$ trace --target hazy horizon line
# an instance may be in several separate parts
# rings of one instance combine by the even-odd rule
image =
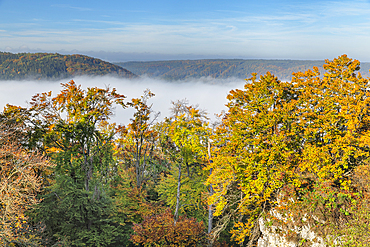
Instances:
[[[118,52],[98,51],[64,50],[65,49],[50,51],[52,50],[32,49],[1,49],[2,52],[7,52],[15,54],[24,53],[50,53],[54,54],[56,53],[64,55],[74,55],[76,54],[88,56],[100,59],[111,63],[130,62],[148,62],[167,61],[190,60],[226,60],[224,59],[233,60],[265,60],[270,61],[275,60],[280,61],[278,60],[305,61],[323,61],[326,59],[334,59],[332,58],[318,58],[314,59],[304,58],[276,57],[269,57],[259,56],[261,57],[248,56],[217,55],[193,54],[192,53],[186,54],[168,54],[162,53],[140,52],[124,52],[116,51]]]

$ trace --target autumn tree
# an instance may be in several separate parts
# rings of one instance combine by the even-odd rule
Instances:
[[[131,238],[135,244],[141,244],[146,247],[157,246],[178,246],[182,247],[189,246],[204,246],[206,238],[204,230],[203,222],[197,222],[197,220],[193,218],[187,218],[184,216],[179,217],[176,224],[173,224],[173,220],[174,216],[170,209],[161,214],[145,217],[143,222],[140,224],[135,224],[133,228],[134,229],[134,233]]]
[[[157,156],[156,143],[158,133],[153,128],[154,123],[159,115],[159,113],[153,112],[152,105],[148,105],[148,100],[155,95],[148,89],[144,91],[144,95],[139,98],[134,98],[126,104],[135,109],[134,115],[127,127],[121,125],[119,132],[119,136],[116,142],[119,159],[126,168],[133,167],[135,168],[136,180],[136,187],[141,188],[144,183],[153,176],[154,176],[158,173],[156,157]]]
[[[321,237],[329,244],[334,244],[339,242],[344,245],[351,241],[350,246],[364,246],[366,239],[353,241],[353,233],[362,231],[369,211],[363,209],[368,200],[367,195],[367,187],[357,182],[365,179],[366,173],[358,172],[362,169],[367,170],[369,151],[369,107],[370,95],[368,91],[369,80],[364,78],[357,72],[360,68],[360,62],[343,55],[331,61],[327,60],[324,66],[325,72],[322,78],[317,68],[310,71],[295,73],[292,82],[297,95],[295,121],[300,130],[302,155],[299,165],[296,171],[299,176],[293,186],[284,186],[283,193],[293,199],[295,203],[282,203],[288,199],[282,201],[281,206],[276,208],[283,213],[288,213],[292,216],[285,221],[291,225],[294,220],[297,226],[310,225],[317,236]],[[296,241],[303,241],[310,244],[304,236],[300,235]],[[306,212],[306,216],[303,221],[300,215],[302,211]],[[365,221],[360,223],[353,220],[361,218]]]
[[[151,104],[147,101],[155,95],[148,88],[140,98],[134,98],[126,104],[135,110],[133,116],[127,126],[119,126],[115,143],[115,157],[118,163],[117,168],[117,175],[111,185],[114,199],[115,212],[114,217],[120,224],[124,230],[123,237],[127,246],[131,244],[130,237],[133,224],[141,223],[146,216],[161,214],[165,209],[163,202],[159,198],[156,188],[161,174],[168,169],[168,162],[164,157],[159,142],[159,131],[156,125],[156,121],[159,114],[154,112]]]
[[[43,180],[38,171],[43,171],[50,170],[53,166],[48,159],[39,153],[29,151],[16,142],[15,136],[17,136],[16,128],[17,123],[15,119],[8,119],[7,123],[3,117],[0,123],[0,246],[39,246],[40,242],[37,236],[40,227],[30,224],[28,217],[25,212],[41,201],[36,197],[42,188]],[[14,123],[9,126],[9,121]]]
[[[152,191],[148,191],[152,186],[152,185],[145,188],[136,188],[136,176],[134,167],[126,168],[119,166],[117,170],[117,176],[112,184],[112,193],[114,209],[112,213],[114,221],[119,223],[118,229],[120,229],[119,238],[122,239],[121,246],[134,246],[130,239],[131,235],[134,233],[132,227],[136,224],[140,224],[144,219],[146,217],[154,215],[158,215],[164,212],[166,208],[161,201],[157,200],[157,196],[151,195]]]
[[[317,232],[327,229],[326,233],[335,235],[334,228],[342,226],[347,211],[345,207],[340,207],[342,198],[351,196],[349,175],[354,168],[364,162],[368,156],[368,93],[367,86],[369,81],[356,72],[359,68],[359,62],[344,55],[332,61],[326,61],[324,77],[320,76],[318,68],[294,74],[292,82],[282,82],[269,73],[257,80],[255,76],[245,86],[245,90],[233,90],[229,95],[229,110],[225,115],[215,137],[214,161],[211,165],[213,172],[208,181],[215,185],[215,194],[209,200],[216,205],[216,215],[233,218],[235,223],[234,238],[242,242],[247,241],[250,245],[259,238],[259,225],[263,216],[274,222],[280,221],[282,229],[292,229],[292,227],[284,227],[290,219],[298,219],[290,216],[295,214],[302,222],[302,215],[292,208],[299,203],[308,199],[308,195],[313,195],[306,205],[322,205],[306,212],[306,219],[322,226]],[[284,217],[280,218],[270,213],[288,206],[293,210],[280,211]],[[337,214],[336,221],[329,220],[328,215]],[[313,198],[317,198],[322,203],[311,203]],[[293,190],[287,193],[282,192],[289,187]],[[317,212],[322,212],[319,218]]]
[[[89,88],[85,91],[73,81],[62,84],[63,90],[53,98],[51,92],[38,94],[33,97],[27,110],[30,113],[26,123],[31,127],[30,140],[36,145],[38,149],[44,151],[56,164],[53,183],[45,190],[42,203],[33,212],[33,220],[37,222],[42,221],[46,227],[45,234],[46,244],[52,244],[60,240],[67,241],[69,246],[79,246],[87,244],[93,246],[106,246],[114,242],[116,234],[114,223],[110,219],[111,201],[108,195],[110,181],[115,168],[115,162],[113,158],[113,139],[115,132],[115,127],[107,124],[107,120],[112,116],[114,103],[125,107],[123,101],[125,97],[117,93],[115,89]]]
[[[162,197],[171,208],[174,208],[174,221],[176,222],[181,212],[191,214],[203,220],[206,213],[205,193],[207,190],[204,184],[205,179],[205,175],[202,169],[207,159],[207,144],[209,133],[207,118],[204,112],[194,106],[188,105],[187,101],[178,101],[173,103],[172,111],[173,115],[171,118],[167,118],[161,125],[162,141],[164,152],[167,158],[172,165],[169,174],[164,174],[158,189]]]
[[[214,234],[218,233],[226,226],[230,220],[234,221],[236,229],[233,233],[235,239],[242,243],[248,235],[252,243],[259,237],[258,219],[265,211],[270,209],[270,205],[275,200],[277,191],[293,173],[296,163],[293,150],[295,149],[297,140],[294,136],[290,123],[290,114],[284,107],[285,103],[291,101],[294,95],[290,93],[290,86],[280,81],[272,74],[268,73],[259,80],[254,76],[250,79],[252,83],[247,83],[244,90],[232,90],[228,96],[228,104],[229,110],[224,117],[214,136],[213,161],[210,165],[213,171],[208,181],[214,185],[215,194],[209,198],[211,202],[216,204],[215,216],[220,216],[225,213],[219,230],[215,229]]]

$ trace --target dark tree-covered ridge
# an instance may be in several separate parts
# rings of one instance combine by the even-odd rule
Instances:
[[[274,60],[252,59],[247,60],[241,59],[206,59],[202,60],[183,60],[161,61],[135,62],[130,62],[114,63],[131,71],[139,76],[143,75],[147,75],[148,77],[157,78],[168,80],[184,80],[204,77],[219,78],[221,79],[234,77],[243,79],[250,76],[253,73],[257,73],[258,76],[265,75],[268,71],[270,72],[282,80],[292,80],[292,72],[305,71],[315,66],[321,69],[325,61],[321,60]],[[369,76],[370,63],[361,63],[361,73],[365,76]],[[319,72],[323,72],[322,68]]]
[[[0,80],[11,80],[34,79],[57,79],[70,78],[74,76],[87,75],[106,75],[108,74],[126,78],[130,78],[135,77],[135,74],[117,65],[94,58],[82,55],[75,54],[73,55],[63,55],[56,53],[20,53],[16,54],[5,52],[0,52]]]

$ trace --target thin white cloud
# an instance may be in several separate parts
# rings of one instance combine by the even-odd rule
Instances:
[[[51,7],[66,8],[77,10],[82,11],[92,11],[92,9],[91,8],[79,7],[69,5],[65,4],[53,4],[55,5],[51,5]]]
[[[296,58],[319,59],[328,57],[325,48],[329,51],[335,48],[340,48],[336,55],[346,52],[360,55],[359,59],[364,59],[370,51],[366,44],[370,39],[370,19],[370,4],[366,1],[318,1],[315,5],[311,3],[287,6],[271,14],[250,13],[239,11],[235,11],[235,17],[214,19],[209,18],[199,19],[164,19],[159,22],[162,24],[144,23],[130,23],[119,20],[107,20],[73,19],[63,22],[58,22],[58,28],[44,26],[39,23],[27,23],[27,27],[19,29],[24,23],[0,24],[2,45],[17,47],[27,45],[31,50],[41,46],[49,50],[97,50],[129,52],[144,52],[174,54],[189,53],[222,55],[271,58]],[[361,16],[356,21],[348,23],[345,19],[356,15]],[[353,41],[354,37],[361,37],[361,41]],[[64,8],[72,6],[66,5],[56,5]],[[355,42],[356,46],[351,45]]]
[[[74,19],[71,21],[76,22],[80,22],[96,24],[97,23],[103,24],[116,25],[127,25],[127,23],[119,21],[115,21],[99,20],[82,19]]]
[[[325,11],[320,12],[325,15],[328,16],[337,16],[341,17],[346,16],[352,16],[369,15],[370,13],[370,1],[365,1],[360,0],[356,1],[330,1],[323,4],[324,8]]]

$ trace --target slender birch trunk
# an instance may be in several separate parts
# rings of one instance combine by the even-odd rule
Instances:
[[[209,204],[208,221],[208,234],[210,234],[212,230],[213,226],[213,204],[211,204],[210,206]],[[210,146],[211,148],[210,141],[208,141],[208,155],[210,164],[212,162],[211,157],[211,153]],[[212,184],[210,184],[210,190],[209,195],[212,196],[214,192],[213,189]],[[212,242],[213,241],[209,240],[209,246],[212,246]],[[210,170],[210,176],[212,173],[212,167]]]
[[[178,183],[177,190],[176,203],[176,207],[174,215],[174,223],[175,225],[178,219],[180,204],[180,196],[181,180],[181,163],[179,163],[178,168]]]

